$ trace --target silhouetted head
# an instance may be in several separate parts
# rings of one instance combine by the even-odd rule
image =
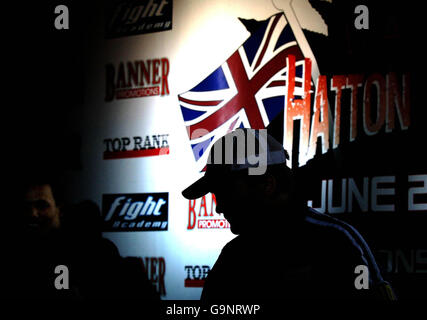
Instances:
[[[20,213],[20,220],[25,228],[40,235],[45,235],[50,233],[51,231],[60,229],[61,223],[61,212],[60,208],[61,198],[59,194],[58,187],[54,179],[48,175],[38,174],[27,178],[23,183],[21,190],[22,192],[22,210]]]
[[[218,140],[211,149],[205,175],[182,192],[187,199],[196,199],[210,192],[214,194],[216,199],[216,211],[223,214],[230,224],[231,231],[235,234],[241,234],[254,231],[263,227],[275,215],[283,215],[289,206],[293,185],[293,175],[291,169],[286,166],[286,160],[288,156],[282,145],[271,136],[267,134],[266,130],[238,129]]]

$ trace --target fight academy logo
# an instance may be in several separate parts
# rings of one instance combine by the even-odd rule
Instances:
[[[189,200],[188,223],[187,230],[200,229],[230,229],[230,223],[215,211],[216,205],[216,199],[214,194],[209,193],[204,196],[198,199]]]
[[[292,166],[292,151],[299,153],[296,165],[301,166],[314,157],[319,145],[322,155],[332,148],[337,148],[343,141],[342,136],[351,142],[361,135],[372,136],[383,130],[388,133],[398,129],[405,130],[410,126],[409,77],[406,73],[400,76],[392,72],[385,75],[379,73],[369,74],[333,75],[330,79],[320,74],[315,57],[291,7],[263,21],[249,21],[241,19],[251,35],[226,61],[198,84],[188,91],[178,95],[180,106],[198,171],[204,168],[212,145],[221,137],[238,128],[264,129],[281,113],[283,117],[283,145],[290,155],[287,165]],[[342,105],[341,100],[344,89],[349,89],[351,98],[348,105]],[[299,131],[295,136],[299,141],[294,140],[294,121],[300,121]],[[333,113],[328,100],[331,96],[335,97]],[[350,133],[343,134],[344,129],[349,128]],[[347,111],[341,115],[341,109]],[[294,142],[298,146],[293,150]]]
[[[140,193],[136,194],[104,194],[102,201],[103,225],[103,231],[107,232],[114,231],[164,231],[168,230],[168,193]]]
[[[211,268],[209,266],[205,265],[201,266],[195,265],[196,266],[188,265],[184,267],[186,272],[186,277],[184,281],[184,287],[193,288],[198,288],[196,287],[202,288],[204,285],[205,280]]]
[[[117,159],[129,158],[144,157],[164,155],[169,154],[168,134],[161,134],[159,135],[152,135],[128,137],[114,138],[110,138],[104,139],[104,148],[103,158],[104,160]]]
[[[136,0],[132,1],[124,1],[116,2],[113,6],[109,8],[108,17],[106,28],[106,38],[112,38],[156,32],[164,31],[172,29],[172,18],[173,0]]]
[[[114,99],[124,99],[144,97],[155,96],[163,96],[169,94],[168,78],[169,74],[170,66],[168,58],[163,58],[133,61],[121,62],[117,65],[109,64],[106,65],[106,88],[105,101],[111,101]]]

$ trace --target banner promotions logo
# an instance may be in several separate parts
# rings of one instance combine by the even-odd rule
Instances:
[[[102,202],[103,224],[103,231],[164,231],[168,229],[168,193],[143,193],[139,194],[104,194]]]
[[[169,90],[168,79],[170,66],[168,58],[164,58],[158,59],[153,59],[128,62],[120,62],[117,68],[112,64],[106,64],[106,88],[105,101],[111,101],[114,99],[124,99],[144,97],[155,96],[163,96],[169,94]]]
[[[189,210],[187,230],[200,229],[229,229],[230,225],[228,221],[215,211],[216,205],[216,199],[214,193],[208,193],[208,194],[198,199],[189,200]]]

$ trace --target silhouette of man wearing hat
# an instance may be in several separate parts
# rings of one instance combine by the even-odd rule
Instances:
[[[286,166],[287,153],[281,144],[264,130],[238,129],[217,140],[210,153],[205,175],[182,192],[187,199],[196,199],[210,192],[215,194],[217,205],[216,210],[229,220],[231,231],[238,236],[226,244],[206,280],[201,299],[205,301],[232,299],[245,299],[254,300],[293,298],[370,298],[395,299],[394,293],[391,288],[382,278],[370,249],[360,234],[351,226],[328,215],[319,213],[306,206],[301,197],[303,190],[299,185],[294,172]],[[366,274],[357,274],[362,268]]]

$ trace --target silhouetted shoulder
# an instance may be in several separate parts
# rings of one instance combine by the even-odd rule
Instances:
[[[367,265],[373,257],[370,248],[360,233],[352,226],[344,222],[329,215],[318,212],[308,207],[304,221],[306,226],[311,234],[310,237],[317,237],[317,239],[320,243],[329,244],[334,247],[338,247],[354,253],[365,258]]]
[[[378,297],[377,287],[382,287],[387,284],[383,279],[379,268],[369,246],[361,234],[352,226],[345,222],[335,218],[329,215],[320,213],[309,208],[305,217],[305,224],[314,244],[314,248],[318,261],[325,261],[319,263],[321,272],[324,274],[330,273],[330,277],[336,280],[337,287],[340,291],[345,290],[348,295],[344,297],[359,298],[367,298]],[[355,290],[354,281],[357,275],[355,270],[359,266],[366,266],[369,273],[369,288],[375,290]],[[333,284],[330,280],[327,284]],[[340,292],[332,292],[333,295]]]

